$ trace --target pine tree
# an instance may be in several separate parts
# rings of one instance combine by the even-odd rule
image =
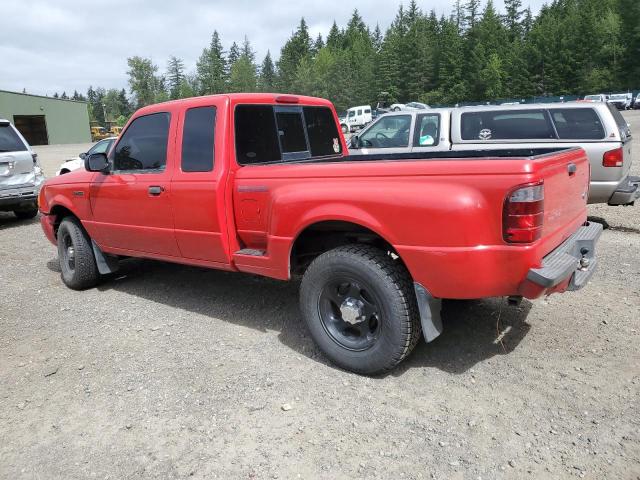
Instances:
[[[259,85],[260,90],[264,92],[270,92],[274,90],[276,73],[274,64],[271,57],[270,51],[268,51],[262,63],[260,68]]]
[[[204,49],[196,65],[196,75],[194,81],[194,86],[197,85],[197,90],[199,94],[218,94],[226,91],[227,73],[227,64],[218,32],[214,31],[209,46]]]
[[[169,92],[169,97],[172,99],[180,98],[182,86],[185,80],[184,65],[183,61],[175,56],[171,56],[168,62],[166,75]]]
[[[343,47],[344,38],[343,34],[338,27],[336,22],[334,21],[327,37],[326,45],[332,49],[339,49]]]
[[[311,42],[306,21],[302,18],[296,31],[282,48],[280,58],[278,62],[278,86],[281,91],[286,91],[290,90],[294,83],[297,73],[298,66],[302,59],[310,55],[311,47]]]
[[[240,49],[235,41],[234,41],[231,46],[229,51],[228,58],[228,68],[230,69],[233,65],[240,57],[241,54]]]

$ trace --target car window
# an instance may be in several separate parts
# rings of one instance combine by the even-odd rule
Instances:
[[[463,140],[507,140],[530,139],[555,139],[555,133],[547,115],[544,110],[493,110],[480,112],[469,112],[461,114],[461,135]]]
[[[284,159],[293,159],[293,156],[301,158],[306,158],[310,156],[309,149],[307,144],[301,108],[297,107],[276,109],[276,118],[281,148]]]
[[[364,110],[365,114],[369,114],[371,113],[371,109],[368,108]]]
[[[183,130],[182,145],[181,166],[182,172],[208,172],[213,170],[214,160],[214,138],[216,114],[216,107],[198,107],[189,109],[186,112]]]
[[[0,123],[0,152],[5,152],[26,151],[27,149],[26,145],[25,145],[9,123]]]
[[[358,116],[362,115],[362,110],[361,109],[357,111]]]
[[[136,118],[125,131],[113,151],[113,163],[115,171],[137,171],[141,173],[151,173],[165,170],[170,117],[170,113],[162,112]]]
[[[409,141],[411,122],[411,115],[392,115],[383,117],[374,124],[365,132],[360,137],[360,142],[363,147],[376,148],[397,148],[408,147]]]
[[[422,114],[416,116],[416,123],[414,141],[414,147],[436,146],[439,142],[440,120],[440,114]]]
[[[631,137],[631,130],[627,122],[620,112],[614,105],[608,104],[609,111],[610,111],[618,127],[621,138],[624,141]]]
[[[356,114],[356,112],[354,111],[349,111],[348,114],[349,117],[354,117]]]
[[[593,108],[577,108],[573,109],[554,109],[550,111],[557,131],[559,139],[603,139],[605,136],[605,130],[597,114]]]
[[[238,105],[235,110],[236,157],[239,164],[243,165],[278,161],[282,159],[278,138],[274,112],[272,105]]]
[[[335,155],[342,153],[342,148],[336,124],[331,109],[324,107],[303,107],[305,121],[312,157]]]
[[[92,147],[87,153],[89,154],[100,153],[104,153],[106,154],[108,152],[109,148],[113,142],[113,140],[101,140]]]

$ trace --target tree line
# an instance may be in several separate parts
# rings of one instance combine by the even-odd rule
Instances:
[[[107,116],[129,116],[132,110],[155,102],[192,96],[232,92],[276,91],[327,97],[340,109],[362,104],[374,104],[380,100],[407,102],[420,101],[434,105],[511,98],[624,91],[640,87],[640,0],[552,0],[535,15],[518,0],[505,0],[504,12],[498,12],[491,0],[456,0],[451,15],[437,17],[435,10],[425,12],[412,0],[407,7],[400,6],[392,23],[384,33],[378,24],[371,28],[355,9],[346,26],[341,28],[334,22],[326,37],[312,38],[304,17],[280,51],[276,62],[269,51],[259,63],[248,37],[239,45],[235,42],[225,51],[218,31],[213,32],[210,43],[203,50],[193,71],[187,72],[183,60],[172,56],[162,71],[151,59],[137,56],[128,58],[129,97],[123,90],[88,89],[87,96],[95,120],[105,116],[101,105],[107,105]]]

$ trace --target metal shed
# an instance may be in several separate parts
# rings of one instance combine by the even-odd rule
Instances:
[[[49,97],[0,90],[0,117],[10,120],[28,141],[30,145],[66,144],[77,143],[87,143],[91,141],[90,126],[87,102],[53,98]]]

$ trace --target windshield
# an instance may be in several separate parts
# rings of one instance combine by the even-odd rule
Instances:
[[[9,124],[5,123],[6,124],[0,124],[0,152],[5,152],[26,151],[27,149],[14,130]]]

